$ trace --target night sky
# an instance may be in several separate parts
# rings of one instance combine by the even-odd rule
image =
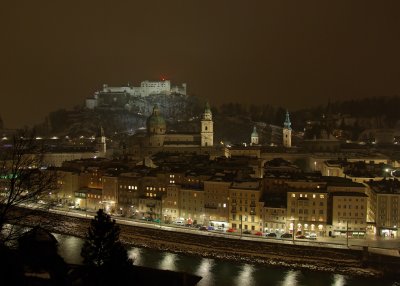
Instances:
[[[212,105],[230,101],[245,103],[268,104],[294,109],[327,102],[331,100],[372,96],[400,95],[400,1],[233,1],[209,0],[153,1],[149,0],[121,1],[101,0],[91,1],[3,1],[0,10],[0,114],[6,127],[13,128],[40,122],[50,111],[79,105],[104,83],[115,85],[130,83],[137,86],[142,80],[156,80],[164,76],[176,83],[187,82],[189,93],[209,100]]]

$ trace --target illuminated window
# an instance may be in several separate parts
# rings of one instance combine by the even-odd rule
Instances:
[[[323,199],[324,197],[324,195],[320,195],[320,198]]]
[[[292,194],[293,199],[295,196],[295,194]]]

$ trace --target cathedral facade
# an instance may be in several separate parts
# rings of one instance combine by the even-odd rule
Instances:
[[[147,119],[146,124],[146,132],[137,133],[129,138],[127,146],[127,155],[132,159],[140,160],[148,156],[154,155],[159,152],[178,152],[202,154],[210,154],[214,153],[214,129],[211,109],[207,103],[201,118],[199,133],[167,133],[167,124],[157,105],[154,106],[152,113]]]

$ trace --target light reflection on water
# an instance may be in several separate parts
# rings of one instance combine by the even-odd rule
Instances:
[[[133,259],[135,265],[144,266],[159,269],[188,272],[203,277],[198,284],[200,286],[211,286],[215,285],[220,286],[228,285],[247,286],[270,285],[293,286],[369,286],[379,284],[380,286],[393,285],[394,281],[384,280],[377,281],[373,279],[359,278],[354,278],[338,274],[333,274],[329,273],[281,269],[282,268],[273,268],[245,263],[216,260],[194,256],[164,252],[149,249],[132,247],[128,251],[129,257]],[[83,244],[83,240],[79,238],[63,235],[56,235],[56,237],[59,242],[59,253],[64,258],[67,263],[82,264],[82,259],[80,255],[80,251]]]
[[[346,285],[346,280],[345,276],[338,274],[334,274],[333,277],[333,281],[334,279],[332,286],[342,286]]]
[[[81,264],[83,263],[83,259],[80,255],[80,251],[83,245],[84,241],[80,238],[75,237],[71,236],[57,234],[53,234],[57,240],[58,242],[58,253],[64,258],[65,262],[73,264]]]
[[[287,271],[282,282],[281,286],[293,286],[298,285],[298,276],[300,275],[300,271],[299,271],[289,270],[291,271]]]
[[[202,257],[201,263],[200,263],[198,268],[193,273],[198,276],[203,277],[198,284],[200,286],[214,285],[214,275],[212,271],[214,267],[214,263],[215,263],[213,259],[203,258]]]
[[[141,253],[142,249],[138,248],[133,248],[128,251],[128,257],[134,261],[132,262],[136,265],[142,265],[142,262],[141,257],[142,257]]]
[[[248,264],[244,264],[240,270],[237,278],[236,285],[240,286],[243,285],[255,285],[255,282],[253,278],[254,267],[253,266]]]
[[[179,270],[176,265],[177,254],[171,253],[164,253],[164,257],[160,260],[158,269],[167,270],[175,271]]]

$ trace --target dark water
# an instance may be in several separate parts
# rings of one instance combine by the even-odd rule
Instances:
[[[317,286],[321,285],[344,286],[364,286],[377,285],[381,286],[390,285],[400,285],[392,280],[380,280],[360,278],[352,278],[344,275],[319,272],[291,270],[278,268],[269,268],[264,266],[242,263],[238,263],[172,253],[134,247],[129,250],[129,256],[134,259],[134,264],[144,266],[167,270],[180,271],[185,271],[203,277],[198,286],[219,285],[239,286],[266,285],[293,286]],[[59,242],[59,249],[60,255],[64,258],[67,263],[71,263],[78,264],[82,263],[80,252],[83,243],[82,239],[70,236],[55,234]]]

